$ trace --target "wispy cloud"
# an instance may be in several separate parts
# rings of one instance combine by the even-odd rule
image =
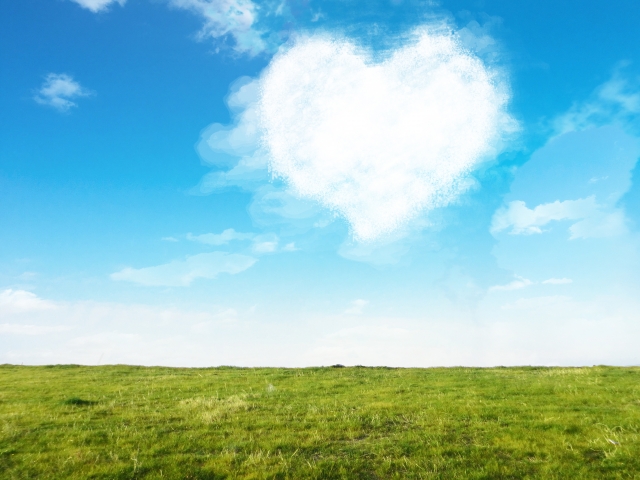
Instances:
[[[573,282],[573,280],[568,278],[551,278],[546,280],[545,280],[541,283],[545,284],[560,285],[566,284],[569,284]]]
[[[15,324],[5,323],[0,325],[0,334],[34,335],[43,335],[57,332],[61,332],[71,330],[71,327],[62,325],[48,326]]]
[[[528,208],[524,201],[513,201],[495,213],[492,221],[491,232],[495,234],[505,230],[511,234],[518,235],[539,234],[543,232],[542,227],[553,221],[570,220],[581,220],[569,226],[570,239],[601,237],[608,237],[618,235],[626,231],[624,213],[618,209],[607,209],[597,204],[594,195],[584,199],[560,201],[539,205],[532,209]]]
[[[296,247],[295,242],[289,242],[291,243],[287,243],[282,249],[283,251],[290,252],[296,251],[300,250]]]
[[[493,286],[488,289],[489,292],[508,291],[519,290],[525,288],[534,284],[531,280],[521,277],[516,276],[516,280],[504,285],[497,285]]]
[[[530,210],[523,201],[512,201],[505,207],[497,211],[493,218],[491,230],[494,233],[509,229],[511,234],[537,234],[542,233],[541,227],[552,221],[581,219],[589,216],[598,209],[594,196],[585,199],[561,201],[539,205]]]
[[[258,103],[260,95],[260,85],[259,80],[244,76],[232,82],[226,102],[234,120],[233,124],[228,126],[217,123],[212,124],[202,131],[196,148],[202,160],[217,169],[204,177],[193,193],[206,194],[230,187],[239,187],[246,190],[251,190],[264,183],[268,182],[269,178],[267,153],[261,148],[260,137],[260,125],[258,109]]]
[[[272,233],[268,234],[259,235],[254,238],[254,242],[252,246],[252,251],[258,254],[274,253],[278,250],[279,240],[278,236]]]
[[[359,326],[342,329],[334,333],[327,335],[327,338],[356,337],[387,339],[392,338],[406,338],[411,332],[403,328],[392,327],[384,325],[362,325]]]
[[[187,10],[201,17],[204,23],[199,35],[201,39],[207,38],[222,39],[229,37],[233,39],[233,49],[240,53],[246,53],[253,56],[263,52],[266,48],[266,43],[262,37],[264,32],[256,29],[256,25],[258,18],[258,6],[250,0],[171,0],[170,4],[174,7]]]
[[[346,309],[344,313],[350,315],[361,315],[364,309],[369,303],[369,301],[362,299],[357,299],[352,301],[349,308]]]
[[[493,286],[488,289],[489,292],[512,291],[523,289],[530,286],[537,284],[537,283],[525,278],[516,275],[516,280],[504,285],[497,285]],[[573,280],[566,278],[550,278],[539,283],[549,285],[562,285],[569,284],[573,282]]]
[[[258,260],[247,255],[237,254],[230,254],[223,252],[212,252],[189,256],[184,260],[177,260],[161,265],[136,269],[129,267],[110,275],[111,279],[136,283],[147,286],[188,286],[195,280],[199,278],[212,279],[223,273],[236,274],[250,268]]]
[[[256,254],[261,254],[281,252],[289,252],[297,250],[294,243],[290,243],[279,249],[280,241],[279,236],[274,233],[269,233],[259,234],[238,232],[231,228],[218,234],[214,233],[210,233],[195,235],[188,233],[186,236],[187,240],[209,245],[219,246],[228,244],[234,241],[251,241],[251,251]]]
[[[237,232],[231,228],[224,230],[221,234],[208,233],[199,235],[195,235],[188,233],[186,237],[188,240],[210,245],[224,245],[237,240],[252,240],[256,235],[252,233],[245,233]]]
[[[79,97],[85,97],[93,94],[92,92],[84,88],[68,74],[62,74],[51,73],[46,76],[43,84],[34,97],[35,101],[40,104],[50,106],[62,112],[66,112],[72,107],[77,106],[73,100]]]
[[[591,127],[614,123],[625,123],[640,114],[640,81],[625,77],[623,68],[627,64],[623,63],[614,71],[612,76],[608,81],[597,87],[586,101],[577,102],[565,113],[557,117],[552,124],[557,135],[573,131],[579,131]]]

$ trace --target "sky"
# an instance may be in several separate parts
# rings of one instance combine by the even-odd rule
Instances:
[[[518,2],[503,0],[290,0],[19,0],[0,3],[0,364],[125,364],[185,366],[243,366],[382,365],[404,367],[526,365],[639,365],[640,333],[640,11],[635,0],[585,0]]]

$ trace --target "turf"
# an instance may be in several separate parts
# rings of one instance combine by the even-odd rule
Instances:
[[[0,365],[0,477],[4,479],[97,478],[112,479],[155,478],[206,479],[241,478],[361,479],[414,478],[555,478],[570,479],[640,478],[640,368],[579,368],[409,369],[363,368],[247,369],[232,368],[184,369],[119,366],[82,367],[76,366],[28,367]]]

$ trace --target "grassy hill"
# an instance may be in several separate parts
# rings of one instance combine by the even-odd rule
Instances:
[[[220,479],[224,478],[379,479],[396,478],[569,478],[573,479],[640,478],[640,368],[492,368],[403,369],[371,368],[242,369],[236,368],[185,369],[118,366],[83,367],[77,366],[29,367],[0,365],[0,479],[96,478],[104,479],[161,478]]]

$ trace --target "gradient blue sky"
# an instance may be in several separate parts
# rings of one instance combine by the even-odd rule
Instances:
[[[81,0],[22,0],[1,2],[0,15],[0,363],[125,363],[200,366],[225,364],[302,366],[339,363],[395,366],[640,363],[640,166],[640,9],[635,1],[419,1]],[[479,154],[439,195],[440,203],[417,202],[407,188],[389,187],[390,174],[420,165],[433,156],[436,169],[450,161],[412,129],[443,118],[413,109],[424,76],[411,79],[397,101],[376,83],[359,88],[377,64],[387,79],[396,74],[388,58],[409,50],[424,31],[453,40],[453,56],[470,58],[493,76],[492,84],[505,105],[447,89],[458,102],[433,106],[473,117],[485,128]],[[317,179],[343,167],[354,183],[380,181],[390,198],[413,205],[402,211],[389,207],[390,228],[376,224],[381,209],[372,190],[344,187],[343,197]],[[291,134],[322,130],[317,120],[283,118],[287,102],[300,97],[328,112],[325,128],[336,137],[313,137],[323,147],[291,142]],[[314,62],[322,43],[356,46],[354,55],[369,56],[361,71],[340,70],[335,54],[318,67]],[[367,147],[362,138],[381,139],[361,170],[359,161],[335,160],[323,148]],[[328,95],[317,87],[345,77],[358,88]],[[283,174],[310,147],[315,169]],[[449,149],[468,144],[469,130],[447,137]],[[275,146],[284,143],[293,163],[278,160]],[[362,133],[342,139],[341,131]],[[352,100],[362,91],[363,104]]]

